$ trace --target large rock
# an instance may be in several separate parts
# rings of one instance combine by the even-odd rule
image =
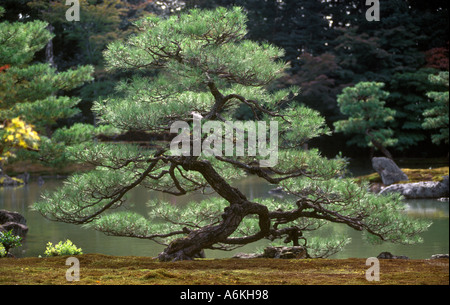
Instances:
[[[300,259],[309,258],[306,248],[305,248],[301,246],[296,246],[286,247],[282,246],[280,247],[268,247],[264,249],[263,257],[270,258],[292,259]]]
[[[245,253],[238,253],[233,256],[235,258],[263,258],[296,259],[300,259],[309,258],[306,248],[301,246],[297,246],[285,247],[287,246],[274,247],[270,246],[270,247],[265,248],[263,253],[261,254],[249,253],[251,254]]]
[[[20,213],[11,211],[4,210],[0,210],[0,225],[4,223],[11,222],[13,222],[21,224],[26,224],[26,220],[24,216],[23,217]]]
[[[263,258],[263,255],[259,253],[246,253],[240,252],[233,255],[233,258],[248,259],[259,258]]]
[[[401,256],[393,255],[392,253],[388,252],[382,252],[376,257],[379,259],[410,259],[406,256]]]
[[[401,194],[406,198],[411,199],[440,198],[445,197],[449,197],[449,176],[445,176],[442,182],[425,181],[425,182],[410,183],[391,185],[381,190],[379,194],[384,194],[393,192],[397,192]]]
[[[397,166],[393,160],[383,157],[373,157],[372,160],[372,167],[381,177],[383,184],[390,185],[397,182],[409,180],[406,174]]]
[[[434,254],[436,255],[432,255],[431,258],[432,259],[449,259],[449,254]]]
[[[18,178],[12,178],[7,175],[1,174],[0,175],[0,186],[17,186],[22,185],[24,184],[23,180],[22,180]]]
[[[12,230],[12,233],[23,238],[25,237],[27,232],[28,232],[28,228],[26,224],[26,220],[20,213],[4,210],[0,210],[0,231],[6,232]]]

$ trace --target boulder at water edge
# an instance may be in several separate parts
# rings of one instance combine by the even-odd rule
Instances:
[[[410,183],[391,185],[381,190],[379,194],[384,194],[392,192],[397,192],[401,194],[406,198],[411,199],[441,198],[445,197],[449,197],[449,176],[445,176],[442,182],[426,181],[424,182]]]
[[[19,213],[5,210],[0,210],[0,232],[7,232],[12,230],[12,233],[23,238],[25,237],[27,232],[28,232],[28,227],[27,227],[25,218],[20,214]]]
[[[379,174],[382,180],[383,184],[390,185],[397,182],[409,180],[407,175],[399,168],[393,160],[383,157],[373,157],[372,160],[372,166],[375,171]]]

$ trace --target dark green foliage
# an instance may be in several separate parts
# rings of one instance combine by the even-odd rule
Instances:
[[[343,114],[348,116],[348,119],[335,122],[336,132],[343,132],[346,134],[353,134],[352,139],[347,143],[350,145],[356,145],[362,147],[373,147],[375,142],[379,143],[383,147],[393,146],[397,143],[397,139],[393,138],[393,131],[388,127],[388,123],[394,120],[395,111],[389,108],[385,107],[385,102],[390,93],[382,90],[384,83],[362,82],[352,87],[348,87],[343,90],[343,93],[338,96],[338,103]]]
[[[448,92],[449,84],[449,71],[445,72],[441,72],[437,75],[430,75],[429,80],[434,84],[442,86],[445,90],[428,92],[427,95],[430,99],[431,105],[423,114],[425,118],[422,126],[427,129],[438,130],[438,133],[434,133],[431,137],[433,143],[438,144],[442,141],[447,144],[449,143],[449,90]]]
[[[342,68],[337,62],[337,57],[331,53],[325,53],[315,56],[309,53],[304,53],[299,58],[299,63],[301,67],[297,72],[291,71],[277,82],[282,86],[291,85],[298,85],[301,89],[301,93],[297,98],[299,103],[307,105],[312,108],[320,111],[328,121],[334,121],[342,116],[336,108],[336,95],[341,91],[343,86],[338,83],[336,78],[343,72]]]
[[[434,73],[435,69],[423,68],[413,72],[395,73],[390,80],[388,88],[390,94],[387,100],[387,106],[395,110],[395,120],[391,126],[398,140],[396,147],[397,150],[401,151],[415,146],[427,139],[429,136],[422,126],[423,122],[423,112],[430,107],[426,93],[433,90],[438,87],[430,83],[428,78],[430,74]]]
[[[0,67],[6,64],[10,66],[7,70],[0,74],[0,99],[3,103],[0,107],[0,117],[4,119],[20,116],[30,123],[36,125],[37,129],[41,132],[55,124],[57,119],[72,116],[78,112],[73,107],[80,101],[78,99],[64,96],[58,96],[57,93],[71,90],[92,79],[92,66],[81,66],[73,70],[59,72],[48,64],[40,63],[32,63],[36,53],[43,48],[52,37],[51,33],[46,29],[47,23],[40,21],[34,21],[25,23],[16,22],[12,23],[6,22],[0,23]]]

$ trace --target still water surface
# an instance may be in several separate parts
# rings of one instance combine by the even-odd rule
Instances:
[[[43,256],[48,241],[55,243],[69,239],[83,249],[83,253],[100,253],[110,255],[145,256],[154,257],[163,250],[163,246],[146,240],[107,236],[100,232],[74,225],[49,221],[44,218],[37,212],[30,209],[33,203],[38,200],[43,190],[52,190],[61,185],[63,181],[47,181],[42,185],[33,182],[25,186],[17,188],[0,188],[0,208],[21,213],[27,220],[29,231],[23,245],[13,253],[18,257],[30,257]],[[397,245],[386,243],[379,245],[369,245],[363,241],[361,233],[342,225],[333,226],[327,234],[347,235],[352,238],[352,242],[341,251],[330,258],[343,258],[356,257],[365,258],[375,256],[384,251],[388,251],[396,255],[405,255],[414,259],[430,258],[431,254],[448,253],[449,245],[449,203],[436,200],[407,200],[407,213],[412,217],[431,219],[433,224],[428,231],[423,234],[424,243],[412,246]],[[275,187],[257,178],[250,177],[242,180],[237,185],[250,199],[260,197],[272,196],[267,192]],[[176,198],[154,193],[150,193],[144,189],[135,189],[130,195],[130,202],[134,202],[133,209],[145,215],[146,211],[145,203],[153,196],[160,196],[171,199],[175,203],[182,203],[196,198]],[[269,241],[263,240],[229,252],[207,250],[205,256],[217,258],[231,257],[236,252],[252,252],[269,244]]]

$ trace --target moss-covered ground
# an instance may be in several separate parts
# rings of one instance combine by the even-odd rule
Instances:
[[[401,170],[408,176],[409,180],[397,182],[399,183],[412,183],[426,181],[442,181],[444,176],[449,175],[449,166],[446,167],[433,168],[425,169],[418,169],[402,168]],[[382,182],[381,178],[379,174],[375,172],[371,174],[363,176],[357,177],[356,180],[357,182],[364,180],[368,181],[370,183],[380,183]]]
[[[272,259],[218,259],[212,260],[204,259],[192,261],[170,262],[160,262],[149,257],[134,257],[112,256],[96,254],[84,254],[77,257],[80,263],[80,280],[76,282],[67,282],[66,273],[70,266],[65,265],[67,257],[33,258],[0,258],[0,285],[48,285],[53,284],[60,285],[73,284],[82,285],[449,285],[449,259],[423,260],[380,260],[380,281],[367,281],[365,275],[367,269],[371,266],[366,266],[366,260],[358,258],[346,259],[294,259],[290,260]]]

